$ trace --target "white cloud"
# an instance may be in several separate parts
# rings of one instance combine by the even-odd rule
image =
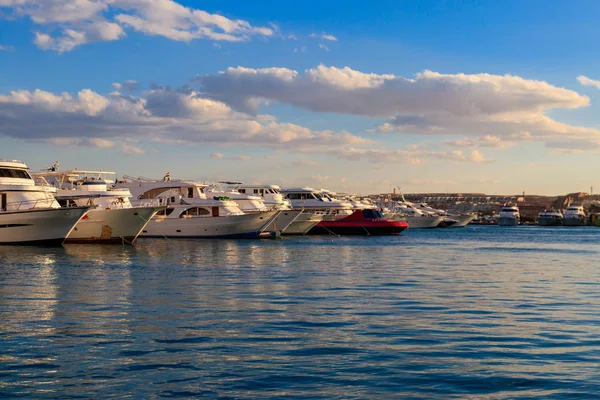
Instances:
[[[10,8],[15,17],[29,17],[36,25],[48,27],[47,32],[35,32],[35,42],[41,49],[63,52],[70,51],[81,45],[94,42],[118,40],[126,36],[125,27],[149,35],[161,36],[172,40],[188,42],[197,39],[205,39],[217,41],[247,41],[253,36],[269,37],[274,35],[277,27],[256,27],[244,20],[232,19],[216,14],[211,14],[202,10],[186,7],[171,0],[12,0],[1,0],[0,6]],[[58,27],[60,35],[55,36],[52,31]]]
[[[482,146],[489,147],[510,146],[509,142],[522,140],[535,141],[546,141],[560,138],[572,140],[587,140],[600,137],[600,130],[561,123],[545,115],[548,110],[577,108],[589,106],[589,98],[571,90],[557,87],[544,82],[510,75],[472,74],[442,74],[426,70],[411,79],[389,74],[366,73],[348,68],[328,67],[321,65],[302,73],[284,68],[253,69],[240,67],[228,69],[218,74],[199,76],[195,78],[207,95],[224,102],[236,109],[247,112],[257,112],[262,104],[277,102],[317,112],[331,112],[389,119],[377,129],[370,129],[369,133],[393,131],[410,134],[439,134],[485,138],[491,140],[479,140]]]
[[[126,143],[121,146],[121,152],[125,154],[134,155],[140,155],[146,153],[143,149]]]
[[[444,143],[449,147],[459,148],[466,149],[474,149],[480,147],[490,148],[497,149],[507,149],[515,146],[517,144],[512,141],[506,141],[497,136],[487,135],[480,137],[475,137],[474,139],[470,139],[466,137],[462,139],[445,141]]]
[[[5,45],[0,45],[0,51],[5,51],[10,52],[14,51],[14,47],[13,46]]]
[[[475,150],[469,153],[465,153],[461,150],[447,152],[419,150],[400,150],[378,149],[369,149],[347,147],[331,152],[340,158],[357,161],[362,160],[374,163],[397,163],[420,164],[427,159],[440,160],[444,160],[463,163],[484,163],[493,162],[493,160],[484,157],[479,151]]]
[[[319,44],[319,48],[323,50],[328,52],[329,50],[328,46],[327,46],[323,44]]]
[[[312,38],[317,38],[330,41],[337,41],[338,39],[334,36],[333,35],[322,32],[321,34],[313,33],[312,32],[309,36]]]
[[[212,153],[210,156],[211,159],[221,159],[225,156],[221,153]]]
[[[578,76],[577,79],[581,85],[586,86],[595,86],[596,88],[600,88],[600,81],[598,80],[591,79],[585,76],[581,75],[582,76]]]
[[[126,80],[125,82],[119,83],[116,82],[111,85],[117,90],[122,91],[134,92],[140,89],[140,87],[138,82],[134,80]]]
[[[305,157],[306,158],[299,159],[292,162],[293,166],[306,167],[313,167],[322,165],[321,163]]]
[[[371,142],[343,131],[337,132],[325,130],[317,131],[293,124],[279,122],[271,116],[254,117],[234,111],[223,103],[202,97],[199,93],[186,88],[176,90],[158,88],[145,92],[140,96],[126,96],[116,92],[105,97],[86,88],[75,95],[67,93],[56,94],[39,90],[31,92],[24,90],[11,92],[7,95],[0,95],[0,135],[28,140],[67,138],[75,141],[96,138],[115,140],[126,138],[146,139],[150,141],[183,145],[203,143],[247,145],[292,150],[331,148],[347,145],[363,145]],[[129,144],[121,149],[127,153],[141,154]],[[245,159],[245,155],[237,159]]]

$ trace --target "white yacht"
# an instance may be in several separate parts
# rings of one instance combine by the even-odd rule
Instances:
[[[281,192],[284,196],[284,198],[290,201],[294,209],[302,209],[308,212],[324,215],[323,221],[340,220],[352,214],[354,210],[351,204],[348,202],[336,199],[329,192],[306,187],[302,188],[290,188],[282,189]]]
[[[162,180],[154,180],[143,178],[124,177],[123,181],[118,181],[114,186],[120,188],[128,188],[137,202],[145,202],[154,199],[157,203],[168,207],[156,215],[142,232],[141,237],[177,237],[198,238],[245,237],[249,238],[258,237],[274,222],[281,210],[258,211],[247,214],[240,209],[237,203],[225,196],[217,196],[207,197],[205,192],[207,185],[192,181],[180,180],[172,180],[168,175]]]
[[[520,214],[519,209],[516,204],[506,203],[502,208],[499,214],[498,221],[498,226],[514,226],[519,225],[520,219]]]
[[[586,225],[587,216],[586,215],[583,206],[577,206],[571,205],[567,207],[567,208],[563,216],[563,225],[568,226],[582,226]]]
[[[407,202],[393,202],[389,201],[382,208],[383,217],[396,221],[404,221],[408,223],[409,227],[408,229],[429,229],[438,227],[439,224],[442,223],[445,217],[432,213],[425,212],[414,206],[414,204]]]
[[[67,239],[65,243],[105,243],[132,244],[145,227],[160,208],[155,206],[141,206],[133,207],[130,202],[131,192],[127,189],[118,189],[109,187],[115,182],[115,172],[101,171],[72,170],[58,171],[55,163],[53,170],[33,173],[34,178],[42,179],[57,189],[55,195],[59,203],[64,207],[82,206],[86,205],[92,207],[86,216],[80,220]]]
[[[476,218],[476,213],[454,213],[439,209],[435,209],[426,203],[410,203],[411,204],[426,214],[442,216],[444,218],[438,227],[449,228],[457,228],[464,227]],[[409,203],[405,199],[404,201],[405,203]]]
[[[239,183],[238,191],[243,194],[259,196],[263,199],[264,204],[282,210],[282,212],[275,223],[278,228],[284,227],[282,231],[282,235],[305,235],[316,225],[323,220],[324,214],[306,212],[302,209],[293,209],[290,201],[284,198],[280,192],[281,188],[277,185],[247,185]],[[287,220],[290,223],[286,227]]]
[[[88,211],[89,207],[76,207],[68,209],[62,209],[54,197],[55,188],[37,186],[31,176],[25,163],[15,160],[0,160],[0,244],[22,244],[61,245],[79,221]]]
[[[537,217],[537,221],[538,225],[543,226],[559,226],[563,224],[563,215],[559,211],[553,210],[545,210],[540,212]]]

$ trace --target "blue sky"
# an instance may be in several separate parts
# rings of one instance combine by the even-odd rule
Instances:
[[[168,170],[174,176],[198,179],[232,179],[288,185],[309,185],[362,193],[381,192],[398,185],[411,192],[431,191],[556,194],[600,187],[591,172],[600,168],[599,57],[594,50],[600,38],[596,17],[600,3],[591,1],[413,2],[304,1],[300,3],[289,2],[98,0],[0,0],[0,157],[25,159],[33,169],[43,168],[58,159],[64,168],[100,168],[124,174],[160,177]]]

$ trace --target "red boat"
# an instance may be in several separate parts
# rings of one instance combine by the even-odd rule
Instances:
[[[325,234],[348,235],[396,235],[408,228],[407,222],[401,221],[392,221],[383,217],[380,211],[371,209],[364,209],[360,210],[356,210],[350,215],[340,220],[328,221],[323,221],[309,231],[309,234]]]

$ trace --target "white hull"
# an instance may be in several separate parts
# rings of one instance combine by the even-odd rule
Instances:
[[[519,220],[517,218],[511,217],[500,217],[498,220],[498,225],[501,226],[516,226],[519,224]]]
[[[403,215],[396,213],[383,213],[384,217],[394,221],[404,221],[408,223],[410,229],[430,229],[435,228],[443,221],[445,217],[441,216],[409,216]]]
[[[249,238],[258,237],[275,220],[281,211],[277,210],[260,213],[214,217],[172,218],[161,216],[154,217],[142,232],[139,237],[182,238],[223,238],[228,237],[232,238],[239,237]]]
[[[582,226],[586,225],[586,221],[585,218],[579,217],[564,217],[563,220],[563,225],[566,226]]]
[[[457,222],[451,225],[450,228],[459,228],[464,227],[467,225],[476,218],[476,214],[465,214],[461,215],[450,215],[450,218],[457,221]]]
[[[305,235],[316,225],[323,220],[324,215],[320,214],[316,214],[308,212],[304,212],[282,233],[285,235]]]
[[[266,229],[267,232],[277,232],[284,233],[294,221],[299,218],[302,213],[302,210],[282,210],[280,214],[277,217]]]
[[[67,239],[65,243],[133,243],[143,229],[149,222],[159,208],[155,207],[136,207],[134,208],[112,209],[98,209],[90,210],[88,214],[79,221]]]
[[[34,209],[21,211],[5,212],[0,213],[0,244],[30,244],[53,245],[60,245],[70,233],[74,227],[84,214],[88,211],[88,207],[78,207],[67,209],[56,208],[48,209]]]

